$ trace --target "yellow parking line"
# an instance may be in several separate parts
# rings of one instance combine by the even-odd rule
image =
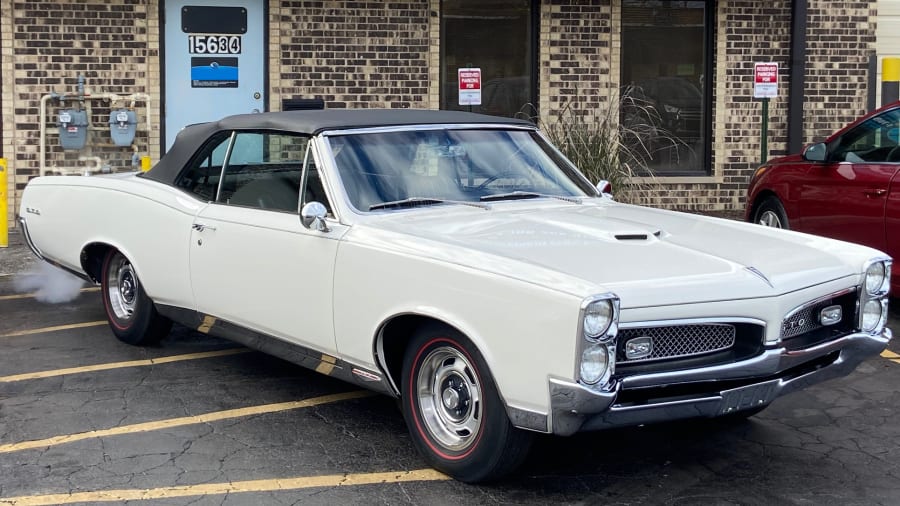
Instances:
[[[73,329],[91,327],[105,325],[107,325],[107,320],[97,321],[81,323],[63,325],[16,331],[4,334],[0,334],[0,338],[4,338],[38,334]]]
[[[149,366],[175,362],[226,356],[251,352],[252,350],[245,348],[233,348],[222,350],[170,356],[139,360],[100,364],[20,374],[0,377],[0,383],[8,383],[27,380],[48,378],[59,376],[124,368]]]
[[[36,293],[29,293],[25,294],[6,295],[0,296],[0,301],[8,300],[12,300],[32,298],[36,296]],[[80,292],[96,292],[100,290],[100,287],[88,287],[80,290]]]
[[[229,419],[256,415],[273,413],[302,408],[306,408],[346,400],[363,398],[376,395],[368,391],[352,391],[343,393],[328,395],[304,400],[247,407],[203,414],[129,425],[80,433],[57,436],[44,439],[0,445],[0,454],[38,448],[43,448],[60,445],[87,439],[145,432],[196,424],[207,423]]]
[[[315,488],[429,481],[448,481],[449,477],[433,469],[418,469],[420,470],[353,474],[347,474],[245,481],[167,487],[152,489],[132,489],[112,490],[0,498],[0,505],[31,506],[96,502],[119,502],[143,500],[154,500],[197,496],[255,492],[272,492]]]
[[[895,353],[889,350],[884,350],[881,354],[882,357],[890,359],[900,359],[900,354]]]

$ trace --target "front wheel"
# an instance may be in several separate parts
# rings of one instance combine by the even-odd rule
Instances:
[[[513,471],[526,457],[532,438],[531,433],[513,427],[508,418],[503,404],[484,360],[468,339],[457,332],[443,327],[429,327],[417,332],[406,352],[403,367],[402,411],[415,445],[433,467],[461,481],[473,483],[497,479]]]
[[[783,206],[777,197],[771,196],[763,201],[756,210],[754,218],[754,222],[762,225],[777,228],[789,229],[788,221],[785,210]]]
[[[146,294],[130,261],[117,250],[111,249],[104,258],[101,280],[101,292],[110,328],[119,340],[132,345],[144,345],[156,343],[170,331],[172,324],[171,320],[159,315],[153,303]]]

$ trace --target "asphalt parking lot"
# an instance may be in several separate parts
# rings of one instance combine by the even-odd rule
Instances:
[[[570,438],[540,437],[526,465],[514,477],[490,486],[463,485],[429,469],[413,448],[401,416],[392,400],[360,391],[349,385],[233,344],[179,327],[157,347],[141,348],[119,343],[107,328],[97,287],[74,287],[75,300],[48,304],[21,273],[0,277],[0,504],[71,504],[140,501],[149,504],[681,504],[898,504],[900,483],[900,338],[891,343],[892,350],[863,364],[853,375],[777,400],[768,410],[742,423],[696,421],[577,435]],[[900,330],[900,312],[894,311],[890,325]]]

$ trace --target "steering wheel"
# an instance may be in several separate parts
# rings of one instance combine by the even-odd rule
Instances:
[[[508,178],[515,180],[514,185],[519,186],[523,183],[527,186],[533,186],[534,181],[532,179],[531,174],[521,173],[524,171],[517,171],[513,169],[514,163],[518,162],[524,167],[528,167],[532,169],[538,165],[532,157],[520,149],[510,155],[504,169],[489,177],[475,188],[481,190],[487,187],[492,183],[500,179]]]

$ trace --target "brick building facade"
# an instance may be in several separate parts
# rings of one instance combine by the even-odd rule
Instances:
[[[648,204],[684,210],[740,210],[749,176],[760,161],[761,102],[752,98],[753,63],[770,61],[779,63],[779,96],[771,101],[769,146],[772,156],[788,151],[789,122],[800,122],[802,143],[821,138],[865,112],[871,76],[869,61],[875,50],[877,1],[805,0],[805,79],[798,116],[789,117],[792,46],[797,35],[793,10],[799,1],[714,0],[681,2],[621,0],[496,0],[492,14],[508,9],[516,16],[479,15],[480,2],[461,0],[395,0],[387,2],[336,0],[231,0],[262,14],[263,86],[255,94],[259,110],[281,110],[295,99],[321,99],[326,107],[453,108],[451,89],[466,55],[475,54],[475,65],[495,67],[497,88],[509,88],[502,97],[526,102],[546,122],[574,99],[584,111],[600,110],[614,100],[627,76],[649,76],[662,67],[681,83],[690,81],[703,103],[697,161],[688,171],[662,171],[645,180],[653,187]],[[171,56],[185,44],[167,39],[166,22],[178,22],[178,5],[221,5],[207,0],[180,3],[169,0],[84,0],[65,2],[0,0],[0,148],[9,165],[9,221],[11,225],[22,189],[29,179],[44,171],[76,172],[104,166],[128,170],[141,155],[157,160],[167,147],[167,134],[179,128],[171,119],[200,103],[175,104]],[[693,44],[703,57],[691,63],[634,62],[656,49],[649,42],[635,52],[635,38],[648,33],[698,34]],[[69,152],[59,147],[58,112],[65,106],[87,109],[91,125],[86,148]],[[111,109],[133,107],[139,117],[133,146],[118,147],[105,135]],[[658,60],[677,58],[679,41],[661,41]],[[86,96],[83,106],[78,103],[78,75],[84,76]],[[495,33],[525,34],[524,38],[505,39]],[[42,123],[46,129],[44,155],[40,152]],[[243,70],[250,57],[245,50],[240,64]],[[485,63],[477,61],[479,55],[491,56]],[[505,60],[523,62],[515,68]]]

